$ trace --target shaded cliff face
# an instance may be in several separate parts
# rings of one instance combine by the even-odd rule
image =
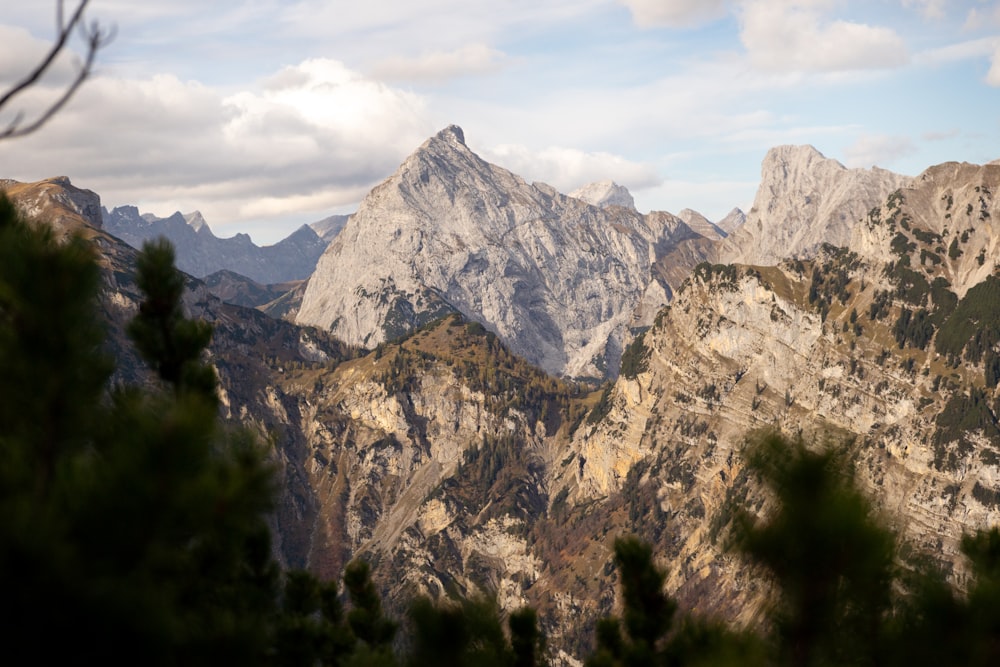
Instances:
[[[140,214],[135,206],[121,206],[109,211],[104,210],[103,225],[105,230],[140,250],[144,241],[164,236],[176,247],[178,268],[193,276],[201,278],[222,270],[233,271],[264,285],[307,279],[328,244],[309,225],[304,225],[284,239],[272,245],[260,247],[253,243],[247,234],[238,234],[230,238],[217,238],[199,212],[183,215],[178,212],[166,218]]]
[[[840,246],[847,244],[853,227],[872,207],[880,205],[889,193],[910,183],[912,179],[876,167],[871,169],[848,169],[835,160],[826,158],[811,146],[779,146],[768,151],[761,165],[761,180],[754,203],[745,220],[718,248],[717,261],[771,266],[785,258],[811,255],[825,242]]]
[[[321,326],[351,344],[370,347],[397,337],[446,312],[456,311],[483,323],[515,351],[553,374],[601,377],[617,365],[622,339],[633,312],[654,279],[650,268],[663,251],[695,233],[673,217],[649,219],[626,207],[599,208],[560,194],[544,184],[528,184],[514,174],[483,161],[466,147],[460,128],[450,127],[433,137],[404,162],[397,172],[370,193],[321,259],[305,293],[297,321]]]

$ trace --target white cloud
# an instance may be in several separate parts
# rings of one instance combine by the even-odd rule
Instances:
[[[553,186],[565,193],[592,182],[610,179],[631,189],[640,189],[661,184],[662,180],[652,165],[637,163],[620,156],[602,152],[587,152],[570,148],[550,147],[535,152],[524,146],[507,144],[481,151],[481,155],[489,161],[502,166],[530,181],[540,181]]]
[[[400,161],[436,129],[428,118],[422,97],[375,82],[333,60],[315,59],[287,68],[251,89],[227,95],[212,87],[164,74],[142,79],[93,78],[43,132],[3,145],[4,176],[29,181],[60,174],[70,175],[78,185],[96,190],[107,205],[144,204],[149,211],[165,215],[175,210],[201,209],[214,227],[249,216],[295,216],[326,215],[332,207],[358,201],[373,185],[393,171]]]
[[[629,8],[637,25],[643,27],[663,26],[670,27],[689,27],[720,18],[726,14],[731,4],[730,0],[618,0]]]
[[[915,153],[916,148],[912,140],[904,136],[872,135],[863,135],[857,139],[855,143],[844,150],[845,166],[852,167],[869,168],[873,166],[885,167],[902,158]]]
[[[992,55],[992,59],[990,68],[986,76],[985,80],[988,85],[996,87],[1000,87],[1000,46],[997,46]]]
[[[889,28],[840,20],[826,21],[822,10],[827,8],[830,3],[819,0],[745,0],[741,11],[741,39],[753,64],[764,69],[782,71],[835,71],[892,68],[905,64],[908,60],[907,49],[901,37]]]
[[[444,81],[456,77],[493,71],[502,67],[506,58],[505,54],[484,44],[470,44],[451,51],[443,51],[427,52],[416,58],[392,57],[381,61],[373,67],[372,74],[379,79],[394,81],[414,80],[431,81]]]
[[[916,54],[913,59],[914,63],[920,65],[942,65],[972,59],[978,59],[991,55],[1000,42],[997,38],[982,38],[978,39],[963,41],[932,49]]]

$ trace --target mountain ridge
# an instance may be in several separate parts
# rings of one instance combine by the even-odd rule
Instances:
[[[669,291],[650,270],[659,255],[696,234],[673,215],[648,218],[627,207],[600,208],[561,194],[546,184],[528,184],[523,178],[481,159],[467,147],[462,129],[452,125],[432,137],[403,162],[396,173],[371,191],[321,258],[307,288],[297,321],[327,328],[351,344],[371,347],[400,335],[452,309],[483,323],[518,353],[556,374],[599,377],[615,367],[633,311],[643,301],[665,305]],[[371,247],[383,249],[382,261],[374,263],[369,260]]]
[[[308,278],[327,244],[309,225],[303,225],[281,241],[268,246],[257,246],[247,234],[239,233],[229,238],[217,238],[200,212],[196,211],[185,215],[177,212],[163,219],[149,213],[140,215],[136,206],[124,205],[111,210],[103,209],[103,228],[138,249],[146,241],[163,235],[175,245],[178,269],[200,278],[224,269],[233,271],[262,284],[273,284]]]

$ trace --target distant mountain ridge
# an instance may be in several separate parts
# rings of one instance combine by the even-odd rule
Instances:
[[[144,241],[163,236],[173,243],[176,250],[178,268],[196,277],[203,277],[221,270],[231,270],[262,284],[272,284],[307,279],[328,244],[308,225],[303,225],[289,236],[275,244],[261,247],[254,244],[249,236],[241,233],[229,238],[216,237],[199,211],[184,215],[178,212],[166,218],[140,213],[136,206],[119,206],[110,211],[102,209],[103,228],[135,248],[141,248]]]
[[[884,201],[889,193],[909,185],[914,179],[875,167],[868,169],[849,169],[837,161],[826,157],[811,145],[796,146],[786,145],[769,149],[762,162],[760,184],[752,207],[743,223],[718,246],[717,261],[760,265],[773,265],[786,258],[811,255],[826,242],[840,247],[847,244],[854,226],[873,207]]]

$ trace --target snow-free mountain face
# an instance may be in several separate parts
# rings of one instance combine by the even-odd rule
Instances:
[[[586,185],[570,193],[569,196],[582,200],[592,205],[602,208],[610,206],[621,206],[635,210],[634,200],[628,189],[610,180],[604,180]]]
[[[485,162],[468,148],[461,129],[452,125],[427,141],[365,199],[320,260],[306,290],[297,322],[325,327],[347,343],[369,347],[397,337],[445,313],[457,311],[486,325],[517,353],[553,374],[598,377],[616,369],[623,339],[636,307],[646,297],[663,305],[668,297],[650,271],[658,256],[680,241],[695,236],[680,220],[645,217],[626,207],[599,208],[542,184],[529,184],[509,171]]]
[[[716,223],[717,227],[723,231],[728,235],[734,232],[746,222],[746,215],[740,208],[734,208],[724,217]]]
[[[92,191],[74,186],[68,177],[59,176],[32,183],[24,183],[11,179],[0,179],[0,190],[17,203],[21,211],[30,218],[44,220],[51,225],[59,233],[63,234],[90,229],[100,229],[102,208],[99,196]]]
[[[758,265],[773,265],[787,257],[810,255],[824,243],[842,246],[848,242],[854,224],[863,218],[871,208],[883,202],[889,193],[909,184],[913,179],[876,167],[869,169],[848,169],[836,160],[826,158],[812,146],[779,146],[768,151],[762,163],[760,183],[753,206],[742,224],[719,246],[718,259],[725,263],[734,262]]]
[[[178,212],[166,218],[159,218],[150,214],[141,215],[135,206],[120,206],[110,211],[104,210],[103,225],[106,230],[136,248],[141,248],[144,241],[164,236],[175,245],[178,268],[196,277],[203,277],[221,270],[233,271],[262,284],[272,284],[308,278],[327,244],[309,226],[304,225],[283,240],[271,246],[258,247],[245,233],[229,238],[216,237],[199,211],[184,215]]]
[[[332,241],[343,228],[350,216],[348,215],[332,215],[309,225],[321,239],[328,243]]]
[[[700,213],[688,208],[684,208],[676,215],[687,224],[692,230],[705,237],[712,240],[720,240],[726,237],[727,233],[718,226],[707,219]]]

